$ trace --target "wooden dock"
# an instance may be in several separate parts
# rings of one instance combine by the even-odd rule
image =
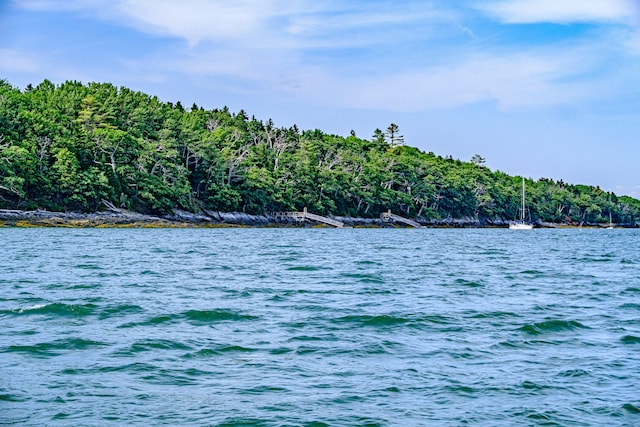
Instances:
[[[344,228],[344,223],[340,221],[331,218],[310,213],[309,213],[305,207],[302,212],[279,212],[272,214],[277,218],[293,218],[297,220],[295,221],[303,222],[308,219],[309,220],[318,222],[330,225],[339,228]]]
[[[408,219],[392,213],[389,209],[387,212],[383,212],[380,216],[382,220],[388,222],[393,221],[403,223],[410,226],[417,228],[421,228],[421,225],[415,221]]]

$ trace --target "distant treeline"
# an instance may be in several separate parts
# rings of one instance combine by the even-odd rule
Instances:
[[[202,209],[254,213],[308,209],[317,213],[356,217],[376,217],[388,209],[408,217],[430,220],[446,218],[511,219],[517,217],[520,204],[521,178],[488,169],[478,154],[468,163],[405,146],[397,125],[391,124],[384,131],[377,129],[369,139],[328,134],[320,130],[301,131],[295,126],[286,128],[248,116],[243,110],[233,114],[227,108],[208,110],[194,105],[186,109],[179,103],[165,103],[153,96],[105,83],[83,84],[72,80],[57,86],[46,80],[37,86],[20,90],[0,80],[0,208],[90,212],[104,209],[103,201],[144,213],[165,213],[177,208],[196,212]],[[640,219],[640,201],[629,197],[618,197],[599,188],[540,179],[526,182],[528,205],[532,219],[549,222],[608,223],[610,214],[616,223],[634,223]]]

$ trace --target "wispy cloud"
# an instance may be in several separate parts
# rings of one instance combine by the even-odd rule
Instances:
[[[16,0],[16,4],[25,9],[41,11],[83,11],[103,19],[147,33],[186,40],[192,46],[202,42],[217,42],[236,43],[245,46],[287,49],[323,48],[371,45],[386,41],[398,43],[404,29],[405,36],[416,38],[424,37],[424,31],[428,25],[452,19],[452,12],[424,1],[408,0],[399,6],[376,0],[348,2],[329,0],[321,2],[310,0],[298,0],[291,2],[271,0],[185,0],[178,2],[171,0],[68,0],[61,2],[54,0]]]
[[[266,0],[258,2],[248,0],[227,1],[211,0],[191,0],[187,2],[178,2],[171,0],[119,0],[116,9],[131,25],[143,31],[185,39],[192,45],[204,40],[229,41],[254,37],[262,32],[265,21],[280,13],[282,7],[278,7],[273,0]]]
[[[264,22],[281,13],[285,13],[290,8],[275,0],[237,0],[232,2],[221,0],[186,0],[178,2],[171,0],[67,0],[63,2],[55,0],[13,0],[19,8],[35,11],[71,11],[91,13],[95,17],[110,20],[118,24],[131,27],[146,33],[181,38],[192,44],[205,40],[229,40],[248,37],[260,32]]]
[[[278,93],[328,105],[398,111],[446,108],[482,102],[493,102],[503,109],[582,103],[617,94],[626,83],[614,84],[614,77],[621,75],[605,66],[609,60],[640,53],[637,31],[625,28],[598,31],[597,38],[561,40],[548,44],[511,45],[509,40],[491,40],[484,25],[490,25],[493,33],[501,25],[479,18],[477,10],[460,7],[453,9],[443,2],[408,1],[399,6],[383,1],[358,2],[298,0],[294,2],[275,0],[186,0],[179,2],[172,0],[20,0],[19,6],[39,11],[66,9],[150,34],[187,42],[166,44],[161,51],[138,52],[136,56],[126,58],[126,68],[139,77],[150,75],[157,79],[174,74],[239,82],[238,86],[273,94]],[[629,23],[634,9],[631,0],[488,0],[480,3],[482,12],[504,23],[573,22]],[[31,64],[15,52],[2,60],[25,68]]]
[[[582,49],[574,52],[562,52],[545,50],[505,55],[486,53],[471,54],[458,61],[445,62],[433,67],[393,72],[378,76],[364,76],[358,80],[352,76],[324,73],[320,70],[307,70],[299,76],[300,82],[297,87],[310,98],[321,97],[328,105],[335,104],[353,108],[387,110],[405,112],[447,108],[483,102],[492,102],[505,110],[520,109],[526,107],[543,107],[576,104],[610,95],[614,87],[615,75],[597,80],[590,79],[568,82],[576,75],[594,67],[595,59]]]
[[[553,23],[596,22],[617,22],[630,23],[636,12],[633,0],[499,0],[480,5],[479,8],[505,23],[517,24],[546,22]]]

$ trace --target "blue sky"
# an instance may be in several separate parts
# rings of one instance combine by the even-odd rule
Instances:
[[[640,0],[289,0],[0,0],[0,76],[19,88],[48,79],[56,83],[69,80],[109,82],[158,96],[163,100],[215,109],[227,105],[233,112],[242,109],[262,120],[273,119],[277,124],[346,135],[353,129],[361,138],[370,138],[375,129],[398,123],[407,144],[445,156],[468,160],[476,153],[486,158],[487,167],[536,179],[546,177],[576,184],[598,185],[608,191],[640,197]]]

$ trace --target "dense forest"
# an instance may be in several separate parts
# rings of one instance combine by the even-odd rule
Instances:
[[[166,103],[153,96],[104,83],[83,84],[72,80],[57,86],[46,80],[40,84],[19,90],[6,81],[0,81],[0,208],[91,212],[104,209],[104,202],[143,213],[164,213],[179,209],[197,212],[203,209],[252,213],[309,209],[315,213],[357,217],[376,217],[388,209],[408,217],[426,220],[447,218],[512,219],[517,216],[520,203],[521,178],[488,169],[479,155],[466,162],[421,151],[405,144],[398,126],[394,124],[375,130],[370,138],[331,135],[318,130],[300,130],[295,126],[286,128],[248,116],[245,111],[231,112],[227,108],[206,110],[194,104],[188,109],[180,103]],[[640,218],[640,201],[626,196],[619,197],[595,187],[539,179],[527,181],[527,197],[531,218],[537,221],[564,223],[606,223],[611,213],[614,223],[635,224]]]

